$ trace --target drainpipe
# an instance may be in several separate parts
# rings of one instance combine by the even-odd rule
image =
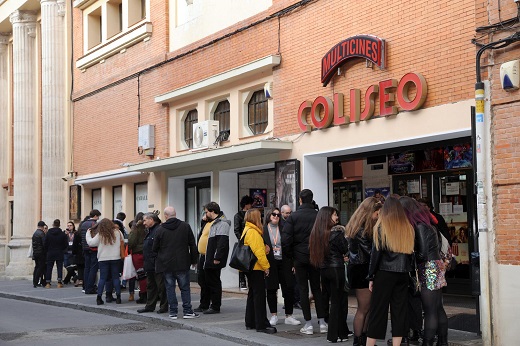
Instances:
[[[486,113],[486,93],[484,82],[477,82],[475,85],[475,97],[476,109],[475,120],[476,148],[475,152],[477,164],[476,171],[477,215],[479,255],[480,261],[479,265],[480,271],[480,292],[481,292],[479,305],[480,315],[480,328],[482,332],[483,345],[491,345],[492,336],[491,325],[491,318],[489,272],[489,242],[487,202],[486,193],[489,182],[486,178],[487,169],[490,168],[487,161],[489,148],[487,138],[487,129],[489,125],[490,113]]]
[[[492,201],[491,199],[488,207],[488,197],[491,198],[491,167],[490,150],[488,144],[488,133],[490,133],[490,124],[491,114],[489,81],[483,83],[481,79],[480,64],[481,55],[487,50],[500,49],[520,40],[520,33],[516,33],[503,39],[483,45],[478,51],[476,55],[476,70],[475,101],[476,105],[475,124],[476,144],[475,153],[477,162],[476,181],[477,205],[478,239],[480,257],[480,287],[481,291],[480,300],[480,317],[483,345],[492,345],[493,335],[491,313],[490,270],[490,243],[492,239],[489,234],[488,219],[492,224],[492,211],[488,214],[488,209],[492,208]]]

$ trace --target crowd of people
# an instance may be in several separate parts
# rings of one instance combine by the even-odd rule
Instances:
[[[238,240],[242,239],[257,259],[252,269],[239,275],[239,289],[248,290],[244,316],[245,328],[269,334],[275,333],[279,321],[277,293],[281,287],[285,325],[299,326],[301,334],[312,335],[316,327],[331,343],[344,342],[353,334],[353,345],[374,345],[377,339],[385,339],[389,307],[392,338],[387,343],[395,346],[422,338],[424,345],[448,345],[447,317],[442,304],[442,287],[446,286],[445,273],[450,259],[442,256],[440,249],[443,218],[432,210],[430,202],[392,195],[385,199],[369,197],[362,202],[345,226],[339,224],[338,210],[328,206],[317,208],[312,191],[305,189],[299,193],[299,207],[293,212],[287,205],[267,211],[252,208],[252,197],[244,196],[240,202],[240,210],[234,217],[234,232]],[[171,320],[180,317],[175,289],[178,284],[182,303],[182,318],[188,319],[221,313],[222,301],[221,272],[228,262],[231,224],[215,201],[205,205],[197,241],[189,224],[177,218],[175,209],[169,205],[164,211],[164,223],[159,217],[159,212],[138,213],[129,225],[130,233],[124,227],[125,213],[119,213],[114,220],[103,218],[98,210],[92,210],[76,230],[73,222],[68,222],[65,232],[60,229],[60,220],[54,220],[52,227],[46,231],[44,222],[40,221],[32,239],[32,257],[35,263],[33,285],[51,288],[53,267],[57,267],[57,289],[72,282],[86,294],[95,294],[97,305],[114,302],[121,305],[121,291],[128,287],[128,300],[145,306],[136,311],[140,313],[154,312],[159,304],[158,313],[168,313]],[[196,269],[201,301],[195,309],[191,304],[190,269]],[[352,334],[347,326],[348,290],[353,290],[357,301]],[[121,280],[124,260],[129,253],[136,275],[128,280]],[[420,296],[410,290],[410,279],[416,272],[420,285]],[[304,321],[300,321],[292,315],[295,307],[301,307]],[[314,301],[316,321],[311,312],[311,301]],[[62,281],[64,264],[68,273]],[[139,297],[135,299],[136,284],[139,288]]]

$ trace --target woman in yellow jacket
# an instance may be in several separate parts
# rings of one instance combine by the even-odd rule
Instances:
[[[245,245],[249,246],[253,253],[257,257],[257,261],[252,271],[246,273],[249,285],[245,316],[245,321],[246,329],[255,329],[259,332],[271,334],[276,333],[276,328],[270,326],[266,311],[266,295],[265,276],[269,276],[269,263],[266,256],[266,247],[262,236],[263,232],[262,228],[261,215],[259,209],[251,209],[246,212],[244,219],[245,225],[242,235]]]

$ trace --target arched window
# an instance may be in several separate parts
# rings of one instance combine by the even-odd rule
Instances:
[[[225,132],[227,132],[227,138],[229,137],[230,129],[230,104],[228,100],[224,100],[224,101],[219,102],[214,112],[213,119],[219,122],[219,129],[220,133]]]
[[[254,135],[259,134],[264,132],[268,124],[268,101],[265,95],[263,89],[258,91],[254,92],[248,104],[248,125]]]
[[[184,121],[184,138],[187,145],[190,149],[193,148],[193,125],[198,122],[198,111],[195,109],[189,111]]]

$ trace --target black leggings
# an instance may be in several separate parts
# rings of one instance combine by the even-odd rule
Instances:
[[[443,306],[442,295],[442,289],[431,291],[424,288],[421,291],[421,299],[424,312],[424,338],[426,342],[433,340],[436,333],[438,333],[440,339],[447,336],[448,332],[448,321],[446,313]]]

